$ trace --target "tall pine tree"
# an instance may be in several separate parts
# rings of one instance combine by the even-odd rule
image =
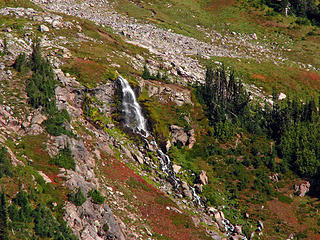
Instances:
[[[8,221],[8,216],[6,200],[5,192],[3,190],[0,197],[0,240],[8,240],[9,238]]]

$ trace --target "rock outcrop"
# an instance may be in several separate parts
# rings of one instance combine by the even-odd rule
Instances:
[[[299,184],[295,184],[294,187],[296,196],[297,195],[301,197],[303,197],[307,194],[305,193],[308,193],[310,188],[310,182],[308,181],[306,181]]]

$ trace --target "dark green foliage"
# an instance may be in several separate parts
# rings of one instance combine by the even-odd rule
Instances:
[[[47,120],[43,122],[43,124],[45,127],[47,132],[52,135],[55,136],[59,136],[63,134],[70,136],[71,134],[71,132],[65,129],[65,122],[67,121],[69,122],[70,121],[70,117],[66,109],[62,109],[64,110],[57,110],[52,113],[49,115]]]
[[[92,202],[96,204],[103,204],[105,199],[97,189],[93,189],[89,191],[88,196],[90,196],[92,198]]]
[[[21,53],[17,58],[14,64],[13,63],[13,67],[19,72],[22,72],[26,70],[28,66],[28,63],[27,58],[25,53]]]
[[[13,204],[9,206],[8,209],[9,216],[11,220],[15,222],[20,220],[19,215],[19,209],[17,205],[15,204]]]
[[[8,46],[7,38],[4,38],[3,43],[4,41],[3,45],[4,44],[3,50],[3,54],[6,55],[10,54],[9,53]]]
[[[142,73],[142,78],[146,80],[153,80],[160,81],[168,83],[169,82],[168,77],[166,74],[162,75],[159,70],[156,75],[151,74],[146,64],[144,67],[143,75]]]
[[[72,155],[72,152],[69,146],[69,145],[59,151],[58,155],[52,160],[53,164],[58,165],[56,166],[62,167],[66,169],[71,169],[75,170],[75,163],[74,159]]]
[[[106,223],[103,225],[103,229],[106,233],[109,229],[109,227],[108,223]],[[320,224],[319,223],[319,225],[320,225]]]
[[[62,222],[58,228],[58,229],[55,235],[54,240],[76,240],[77,238],[72,232],[68,226],[67,226],[65,221],[63,219]]]
[[[9,238],[8,221],[8,213],[7,208],[6,197],[4,192],[3,190],[0,196],[0,239],[3,240],[8,240]]]
[[[279,195],[278,198],[279,201],[285,203],[290,204],[294,201],[289,197],[284,195]]]
[[[298,23],[305,24],[306,20],[308,21],[309,20],[313,23],[319,25],[320,23],[320,7],[315,0],[284,0],[280,1],[274,0],[264,0],[266,1],[262,1],[275,10],[275,11],[283,13],[285,9],[288,5],[290,5],[289,14],[293,14],[300,18],[298,18]]]
[[[147,66],[148,65],[144,65],[144,70],[142,76],[142,78],[146,80],[149,79],[150,79],[151,75],[149,70]]]
[[[213,129],[213,135],[222,139],[223,140],[227,140],[235,133],[236,125],[240,118],[244,116],[247,111],[247,107],[249,102],[249,96],[245,90],[241,82],[236,80],[233,71],[228,75],[224,67],[214,70],[210,67],[208,67],[206,73],[205,83],[201,84],[196,87],[196,95],[201,103],[205,104],[208,118]]]
[[[13,202],[21,207],[25,207],[29,202],[27,193],[21,189],[20,190],[16,196],[13,200]]]
[[[58,226],[57,222],[52,215],[49,209],[48,209],[42,205],[38,205],[36,209],[35,209],[33,213],[34,217],[34,228],[36,235],[37,235],[42,238],[49,238],[53,237]]]
[[[33,51],[31,56],[29,65],[30,65],[33,72],[32,78],[27,81],[27,88],[26,88],[29,99],[29,103],[35,108],[43,107],[43,111],[50,112],[55,111],[56,107],[55,102],[55,94],[56,82],[54,78],[54,74],[53,70],[49,61],[42,58],[39,39],[38,41],[37,39],[33,45]]]
[[[74,193],[72,193],[68,194],[68,200],[75,204],[76,206],[80,206],[86,201],[86,197],[85,196],[79,187],[78,190]]]
[[[8,161],[7,150],[5,147],[2,147],[0,150],[0,178],[4,176],[4,175],[11,176],[12,176],[12,173],[10,169],[11,167],[11,163],[9,159]]]

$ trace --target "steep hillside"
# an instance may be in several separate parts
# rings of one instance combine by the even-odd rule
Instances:
[[[97,0],[93,1],[51,0],[16,1],[7,0],[0,2],[0,120],[1,124],[0,175],[1,191],[0,206],[0,239],[262,239],[319,239],[319,206],[320,146],[317,140],[320,136],[319,102],[320,58],[320,28],[294,15],[286,16],[257,1],[154,1]]]

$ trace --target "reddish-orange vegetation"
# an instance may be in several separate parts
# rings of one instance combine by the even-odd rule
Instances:
[[[299,222],[296,216],[295,215],[294,210],[290,208],[290,207],[287,203],[283,203],[277,200],[273,200],[268,202],[268,206],[271,212],[281,220],[289,225],[294,226],[299,226]]]
[[[307,85],[311,87],[316,89],[320,89],[320,74],[313,72],[302,71],[300,75],[300,79]]]
[[[266,79],[266,77],[262,75],[258,74],[253,74],[252,77],[254,79],[258,79],[262,80]]]
[[[175,206],[175,204],[160,191],[148,183],[120,161],[113,159],[105,159],[106,166],[104,169],[106,176],[113,181],[120,182],[123,186],[125,182],[132,178],[143,185],[143,188],[139,187],[130,189],[136,197],[135,204],[141,213],[147,220],[153,231],[168,237],[168,239],[179,240],[183,239],[186,240],[193,240],[200,239],[202,240],[209,239],[202,229],[197,229],[190,218],[184,214],[181,214],[166,208],[168,206]]]
[[[207,5],[206,11],[207,10],[211,11],[216,12],[221,9],[225,7],[226,7],[234,5],[235,1],[233,0],[211,0]]]

